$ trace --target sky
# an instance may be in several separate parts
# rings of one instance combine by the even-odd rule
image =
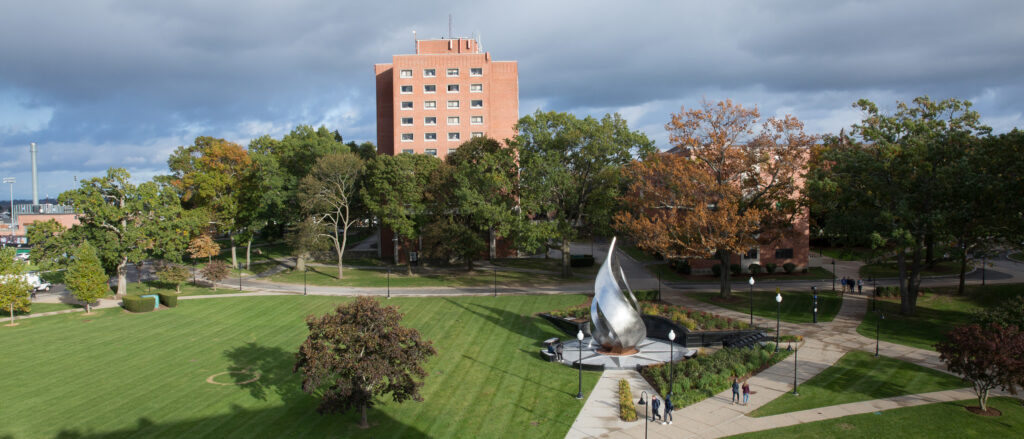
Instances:
[[[422,40],[449,36],[449,13],[453,19],[453,37],[475,37],[496,60],[518,60],[521,116],[541,110],[597,116],[617,112],[664,149],[671,147],[664,126],[675,111],[725,99],[759,109],[764,117],[790,114],[803,121],[809,134],[834,133],[860,120],[862,114],[851,105],[860,98],[872,99],[884,112],[918,96],[968,99],[996,133],[1024,126],[1024,2],[1018,1],[620,1],[426,1],[354,2],[334,0],[248,1],[138,0],[0,0],[0,177],[15,177],[14,198],[31,198],[29,142],[38,142],[39,198],[73,188],[77,180],[101,175],[110,167],[126,167],[138,182],[167,172],[166,159],[177,146],[192,144],[196,136],[216,136],[247,145],[250,139],[266,134],[279,138],[301,123],[338,130],[346,140],[376,142],[373,64],[391,62],[391,55],[413,53],[415,32]]]

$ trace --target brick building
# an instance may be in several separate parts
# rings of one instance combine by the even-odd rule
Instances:
[[[512,138],[519,118],[518,65],[516,61],[494,61],[489,52],[481,52],[477,40],[461,38],[415,41],[416,54],[393,55],[391,63],[375,64],[377,110],[376,114],[378,154],[395,155],[405,153],[433,155],[441,159],[471,137],[486,136],[500,141]],[[394,237],[389,230],[382,230],[380,238],[381,257],[393,258]],[[419,250],[419,242],[403,241],[401,246],[410,252]],[[497,252],[500,257],[510,253],[507,243],[499,243]],[[403,250],[395,260],[401,262],[412,255]]]

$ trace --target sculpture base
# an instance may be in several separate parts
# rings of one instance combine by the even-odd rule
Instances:
[[[607,370],[618,369],[630,369],[634,370],[639,366],[644,366],[665,363],[671,360],[679,361],[696,354],[696,350],[686,348],[678,344],[672,344],[665,340],[646,338],[637,347],[636,352],[629,354],[615,354],[602,353],[603,347],[595,343],[591,338],[587,337],[580,344],[576,340],[566,341],[564,345],[562,364],[573,367],[579,367],[581,360],[585,369],[603,369]]]
[[[623,348],[615,349],[607,349],[602,347],[598,349],[597,348],[596,352],[603,355],[622,356],[627,356],[634,355],[640,352],[635,348],[621,349]]]

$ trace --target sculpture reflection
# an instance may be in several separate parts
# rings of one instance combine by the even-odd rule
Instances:
[[[616,239],[613,237],[605,260],[599,270],[595,282],[595,295],[591,305],[591,334],[594,340],[603,347],[601,352],[618,355],[627,355],[638,352],[636,348],[646,337],[646,328],[642,320],[638,302],[626,283],[627,294],[624,294],[614,274],[612,260]],[[625,277],[620,266],[619,270],[625,283]]]

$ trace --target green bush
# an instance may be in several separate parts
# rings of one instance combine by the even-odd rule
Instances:
[[[766,263],[764,267],[766,271],[768,274],[772,274],[776,271],[777,267],[777,264],[773,263]]]
[[[714,264],[712,267],[712,272],[715,277],[720,277],[722,268],[720,264]]]
[[[683,261],[682,263],[678,264],[677,269],[678,272],[684,275],[688,275],[692,274],[692,266],[687,262],[689,261]]]
[[[159,299],[161,304],[167,307],[172,308],[177,306],[178,299],[178,295],[173,293],[164,293],[160,292],[162,293],[158,293]]]
[[[1004,327],[1014,325],[1020,328],[1024,328],[1024,296],[1018,296],[1002,302],[997,306],[983,310],[972,315],[972,322],[982,325],[983,327],[987,327],[992,324],[997,324]]]
[[[570,260],[570,267],[589,267],[595,265],[595,258],[591,255],[571,255]]]
[[[640,290],[634,291],[634,294],[639,301],[654,301],[658,299],[658,290],[652,290]]]
[[[134,313],[149,312],[153,311],[156,305],[154,298],[150,297],[143,297],[136,295],[126,295],[123,299],[124,308],[129,311]]]
[[[899,286],[878,286],[875,290],[876,296],[883,297],[899,297]]]
[[[754,374],[780,361],[791,353],[785,350],[773,354],[774,345],[769,343],[766,347],[756,346],[749,348],[724,348],[710,355],[696,357],[673,365],[675,381],[671,386],[672,398],[675,407],[682,408],[705,399],[727,389],[731,383],[731,377],[735,375],[741,377]],[[658,365],[644,368],[641,373],[658,392],[667,395],[669,388],[668,380],[669,372],[669,365]]]
[[[796,267],[797,266],[793,263],[785,263],[784,265],[783,263],[783,268],[786,274],[791,274],[795,271]]]
[[[748,266],[749,273],[752,274],[760,274],[761,272],[761,267],[758,263],[753,263]]]
[[[635,406],[632,400],[632,395],[630,386],[627,380],[623,379],[619,379],[619,386],[620,417],[623,421],[630,422],[638,420]]]
[[[729,268],[731,272],[733,275],[737,275],[741,274],[742,270],[740,265],[738,264],[730,264]]]

